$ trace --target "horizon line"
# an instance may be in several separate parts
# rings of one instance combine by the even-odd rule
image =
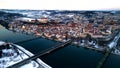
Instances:
[[[10,8],[6,9],[8,8],[0,8],[0,10],[52,10],[65,11],[120,11],[120,9],[87,9],[89,10],[83,9],[20,9]]]

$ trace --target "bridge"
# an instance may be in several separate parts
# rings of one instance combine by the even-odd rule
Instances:
[[[120,31],[117,36],[116,35],[114,39],[108,46],[110,47],[106,49],[106,52],[103,57],[99,62],[96,68],[102,68],[104,64],[110,55],[112,51],[117,45],[117,43],[120,37]]]
[[[7,67],[8,68],[17,68],[26,64],[27,63],[28,63],[32,60],[34,60],[44,55],[48,54],[52,52],[65,46],[66,46],[72,42],[72,40],[70,40],[64,43],[59,44],[45,50],[37,54],[36,54],[33,56],[18,63],[14,65]]]

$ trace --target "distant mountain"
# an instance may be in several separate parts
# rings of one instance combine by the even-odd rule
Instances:
[[[114,11],[77,11],[77,10],[75,10],[73,11],[73,10],[10,10],[10,9],[0,9],[0,11],[3,11],[7,13],[12,13],[12,14],[10,14],[10,16],[14,16],[14,14],[16,15],[16,14],[22,14],[23,16],[26,16],[26,17],[31,17],[31,18],[42,18],[42,17],[46,17],[46,16],[52,16],[52,15],[56,15],[56,14],[69,14],[69,13],[73,13],[73,14],[82,14],[88,17],[91,17],[91,14],[96,14],[96,12],[103,12],[103,13],[117,13],[120,14],[120,11],[118,11],[116,10],[116,11],[114,10]],[[1,13],[2,14],[2,13]],[[13,13],[14,13],[14,14]]]
[[[2,11],[0,11],[0,16],[9,17],[18,16],[22,16],[22,14],[16,13],[10,13]]]

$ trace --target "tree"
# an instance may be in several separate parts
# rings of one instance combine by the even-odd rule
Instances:
[[[87,40],[91,41],[92,39],[91,35],[89,34],[86,35],[86,40]]]

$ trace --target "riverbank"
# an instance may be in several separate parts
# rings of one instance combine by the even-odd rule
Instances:
[[[100,46],[96,43],[93,43],[89,45],[87,44],[89,43],[85,44],[85,40],[83,38],[84,42],[80,43],[81,40],[79,39],[75,40],[77,39],[71,39],[74,41],[71,43],[76,45],[76,46],[80,46],[85,48],[97,51],[105,53],[103,52],[105,52],[107,47]],[[42,33],[40,34],[35,34],[31,32],[27,32],[19,30],[10,30],[12,31],[25,34],[37,37],[41,37],[46,39],[51,40],[53,41],[62,43],[68,41],[66,40],[71,40],[67,38],[65,39],[60,39],[53,37],[46,36],[46,35]],[[116,54],[115,52],[114,54]],[[77,44],[76,43],[77,41]],[[84,44],[84,45],[83,46],[83,44]]]
[[[81,47],[79,47],[74,45],[70,45],[55,52],[50,54],[50,55],[42,57],[42,58],[40,57],[42,60],[53,67],[58,68],[72,68],[77,67],[75,68],[79,67],[84,68],[90,68],[88,67],[95,68],[96,66],[96,65],[103,56],[103,53],[91,50],[92,49],[88,49]],[[39,52],[50,47],[54,45],[55,45],[57,44],[53,44],[53,42],[49,40],[45,40],[44,38],[44,41],[40,39],[40,40],[37,39],[32,41],[21,43],[20,45],[22,46],[31,52],[35,54],[38,52]],[[115,61],[114,63],[120,59],[118,58],[117,59],[113,57],[113,56],[112,54],[112,59],[109,59],[111,60],[107,63],[112,62],[110,61]],[[118,66],[119,68],[119,62],[116,64],[114,64],[114,67]],[[108,63],[108,66],[107,64],[108,68],[112,68]],[[6,34],[5,32],[5,35],[9,35],[9,33]],[[23,37],[25,39],[27,39],[22,36],[19,37]],[[14,35],[17,33],[13,33]],[[10,32],[12,31],[7,31]],[[116,58],[116,55],[114,55],[115,56]],[[117,56],[117,58],[118,57],[120,56]],[[66,66],[63,65],[65,64]],[[20,35],[16,35],[18,36]],[[9,39],[8,37],[7,39]],[[19,38],[17,38],[19,39],[21,38]]]
[[[79,44],[75,44],[75,41],[74,41],[71,43],[77,46],[78,46],[89,49],[94,50],[99,52],[103,52],[104,53],[105,52],[105,48],[100,47],[100,48],[91,47],[87,45],[80,45],[84,43]],[[47,37],[43,35],[31,35],[34,36],[43,38],[57,42],[64,43],[62,42],[66,42],[66,40],[61,40],[55,39],[48,37]],[[30,35],[32,34],[27,34]],[[24,34],[26,34],[25,32]],[[68,40],[70,40],[69,38]],[[18,31],[18,33],[19,33],[19,32]],[[21,33],[21,32],[20,31],[20,33]],[[80,41],[79,40],[79,42],[80,42]],[[77,41],[77,43],[78,43],[78,42]]]

